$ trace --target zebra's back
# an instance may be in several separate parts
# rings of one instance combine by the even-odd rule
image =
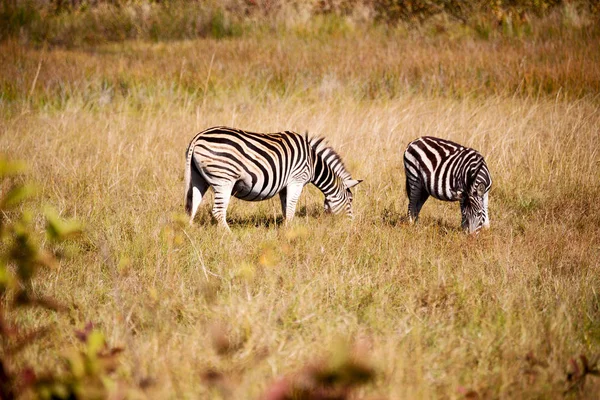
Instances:
[[[475,172],[485,165],[484,160],[480,153],[475,150],[445,139],[425,136],[410,142],[404,154],[404,162],[407,173],[407,185],[411,179],[419,178],[423,186],[430,195],[440,200],[451,201],[459,200],[457,194],[464,190],[464,185],[469,174]]]
[[[247,132],[242,130],[224,127],[215,127],[201,132],[194,137],[188,150],[193,152],[194,165],[211,186],[219,185],[221,181],[232,180],[236,182],[232,194],[238,198],[250,201],[256,201],[270,198],[281,191],[291,180],[303,180],[308,181],[309,177],[307,171],[307,155],[308,147],[304,137],[294,132],[264,133]]]

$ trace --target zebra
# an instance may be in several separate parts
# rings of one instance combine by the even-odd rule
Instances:
[[[409,143],[404,154],[404,164],[406,176],[406,192],[409,200],[408,211],[408,218],[411,223],[415,222],[423,205],[430,195],[439,200],[460,202],[462,219],[461,225],[463,229],[469,233],[474,233],[483,227],[488,229],[490,224],[488,212],[488,194],[492,184],[491,176],[483,156],[475,150],[447,140],[428,136],[424,136]]]
[[[192,223],[202,199],[209,187],[213,188],[215,196],[212,214],[220,225],[230,231],[226,218],[226,213],[231,196],[248,201],[266,200],[278,194],[286,223],[293,219],[298,199],[304,186],[311,182],[325,194],[324,208],[327,213],[340,214],[343,210],[352,219],[352,193],[350,189],[362,181],[353,179],[345,167],[340,156],[319,137],[311,137],[290,131],[274,133],[258,133],[222,126],[217,126],[205,130],[195,135],[188,146],[185,170],[185,209]]]

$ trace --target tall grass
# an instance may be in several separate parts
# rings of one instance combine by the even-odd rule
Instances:
[[[274,380],[330,353],[339,341],[357,343],[377,371],[376,380],[355,393],[357,398],[462,398],[476,395],[487,398],[554,398],[572,394],[593,399],[600,389],[600,382],[592,376],[581,389],[572,387],[567,370],[582,353],[591,358],[600,352],[600,273],[599,144],[597,27],[573,28],[555,32],[533,30],[532,36],[479,38],[475,35],[374,29],[315,34],[298,31],[273,38],[268,35],[162,43],[124,42],[84,49],[32,48],[11,40],[1,44],[0,149],[32,165],[27,179],[38,181],[41,202],[52,204],[61,216],[76,217],[87,225],[83,241],[63,247],[74,256],[58,269],[45,272],[33,288],[69,306],[69,312],[54,316],[55,333],[25,351],[18,361],[41,370],[57,368],[56,355],[75,340],[71,332],[93,320],[112,346],[125,348],[119,374],[128,385],[145,387],[150,398],[258,398]],[[233,200],[229,214],[233,235],[228,235],[212,223],[209,197],[192,227],[178,223],[183,207],[183,152],[194,132],[218,123],[259,131],[294,130],[327,137],[356,179],[366,179],[355,189],[355,222],[323,214],[321,193],[308,186],[300,199],[298,216],[291,227],[282,227],[278,200],[250,203]],[[402,153],[407,143],[422,134],[444,137],[481,150],[495,179],[490,198],[491,230],[472,237],[461,233],[459,205],[429,200],[416,227],[405,223],[406,206]],[[17,316],[24,325],[37,326],[45,317],[31,310]]]
[[[493,98],[482,101],[406,97],[367,104],[350,99],[309,104],[285,99],[266,107],[259,104],[242,109],[231,103],[210,102],[198,116],[177,106],[138,113],[77,110],[23,114],[5,121],[2,148],[33,165],[32,179],[39,181],[45,199],[62,213],[87,222],[87,243],[73,249],[77,257],[39,282],[38,290],[74,306],[68,316],[58,316],[54,338],[29,351],[26,359],[44,365],[61,346],[70,342],[70,330],[91,319],[106,333],[113,345],[127,347],[126,377],[151,377],[159,382],[153,389],[154,397],[209,395],[201,377],[204,370],[217,370],[230,378],[236,398],[256,397],[270,380],[326,352],[337,339],[365,340],[382,379],[364,392],[397,397],[453,397],[462,385],[493,397],[558,396],[566,385],[565,369],[569,359],[581,353],[592,355],[599,350],[598,307],[598,214],[594,199],[599,195],[596,106],[585,101],[574,102]],[[302,129],[326,135],[343,156],[354,176],[366,179],[355,195],[356,222],[322,215],[321,196],[313,189],[302,195],[300,215],[291,230],[278,227],[280,212],[276,201],[254,203],[233,202],[230,209],[232,237],[213,226],[207,205],[192,227],[179,228],[170,218],[182,209],[181,151],[194,131],[220,122],[257,130]],[[479,148],[486,156],[495,180],[491,198],[492,230],[473,238],[461,234],[458,206],[432,201],[426,204],[419,226],[411,227],[402,222],[406,207],[400,154],[410,139],[425,134],[442,136]],[[221,356],[212,348],[209,326],[220,324],[238,345],[231,355]],[[546,366],[529,366],[527,356],[530,352]],[[589,395],[598,390],[598,382],[590,381],[586,387]],[[27,314],[26,321],[37,321],[36,314]]]
[[[537,98],[543,96],[579,98],[600,93],[600,51],[593,44],[600,39],[598,27],[566,29],[553,35],[542,29],[528,38],[516,39],[500,37],[490,40],[481,40],[466,32],[458,36],[443,34],[432,37],[400,31],[389,32],[376,29],[347,31],[344,35],[324,32],[321,36],[305,35],[300,32],[278,36],[262,35],[226,40],[206,40],[156,44],[129,42],[108,45],[89,50],[37,49],[22,46],[14,41],[3,42],[0,57],[4,69],[0,79],[0,107],[20,106],[25,102],[36,107],[62,109],[69,106],[91,108],[105,107],[112,103],[133,108],[161,107],[164,98],[192,108],[208,99],[246,103],[267,102],[283,97],[317,101],[325,97],[348,97],[358,100],[391,99],[415,93],[463,98],[493,95]]]

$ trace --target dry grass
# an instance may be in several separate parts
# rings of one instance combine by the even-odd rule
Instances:
[[[53,204],[62,215],[79,218],[87,225],[85,239],[63,250],[75,256],[37,280],[37,290],[70,305],[70,312],[54,315],[32,311],[19,316],[26,325],[56,319],[55,335],[28,349],[22,361],[50,369],[63,348],[74,341],[72,330],[94,320],[114,345],[127,348],[120,374],[130,384],[149,376],[157,382],[149,390],[149,398],[218,398],[224,394],[203,379],[207,370],[223,372],[232,398],[257,398],[275,377],[295,370],[327,352],[340,340],[359,341],[379,373],[376,382],[358,391],[359,397],[416,398],[460,398],[471,389],[483,397],[546,398],[563,396],[568,360],[582,353],[590,356],[600,352],[600,247],[598,98],[582,95],[598,90],[600,51],[583,36],[573,44],[559,38],[545,42],[482,42],[466,38],[448,44],[440,39],[398,40],[374,34],[364,37],[337,37],[329,41],[284,37],[280,43],[270,38],[154,44],[129,43],[98,48],[94,51],[34,50],[9,43],[2,44],[4,99],[0,106],[0,147],[8,156],[25,160],[31,167],[29,175],[40,187],[40,202]],[[326,136],[343,157],[354,178],[365,179],[355,192],[355,222],[323,215],[321,194],[313,188],[303,193],[300,213],[290,229],[282,227],[278,200],[250,204],[234,200],[229,212],[233,236],[213,225],[206,204],[192,227],[179,227],[176,215],[182,212],[184,150],[193,133],[219,123],[260,131],[294,130]],[[490,200],[491,230],[472,238],[460,233],[459,205],[429,200],[417,226],[407,226],[402,153],[408,141],[424,134],[444,137],[477,148],[485,155],[494,179]],[[545,73],[563,87],[559,96],[517,89],[522,58],[525,74]],[[421,87],[402,74],[412,70],[447,74],[441,90],[426,79]],[[382,84],[387,69],[398,86],[392,95],[364,96],[361,88]],[[600,381],[589,379],[581,395],[592,398],[600,389]],[[495,90],[478,82],[478,68],[493,79]],[[229,342],[223,355],[213,341],[223,333]],[[456,87],[471,95],[452,97]],[[39,59],[42,65],[33,90]]]
[[[30,48],[13,41],[3,43],[0,58],[4,70],[0,78],[0,104],[30,100],[36,106],[64,109],[67,105],[74,108],[96,108],[117,100],[127,100],[118,104],[122,107],[145,109],[152,106],[162,108],[165,102],[176,103],[192,112],[205,97],[217,98],[223,102],[241,104],[296,99],[319,101],[326,97],[340,97],[358,100],[392,99],[412,94],[450,96],[460,98],[489,96],[565,96],[571,99],[597,95],[600,91],[600,52],[594,44],[600,41],[600,30],[593,25],[577,27],[565,24],[555,15],[532,27],[532,33],[523,37],[500,36],[489,40],[478,39],[467,28],[438,33],[413,31],[354,28],[319,31],[319,26],[273,33],[259,33],[236,39],[151,43],[128,42],[74,50],[55,49],[51,51]]]

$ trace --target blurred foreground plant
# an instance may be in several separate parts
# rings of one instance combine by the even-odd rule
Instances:
[[[574,391],[583,391],[587,376],[600,376],[600,356],[597,355],[590,360],[583,354],[580,354],[579,359],[573,358],[570,359],[567,371],[567,388],[564,394]]]
[[[51,329],[48,325],[27,331],[8,319],[9,315],[25,307],[37,307],[59,312],[62,308],[54,299],[38,295],[33,288],[33,279],[40,268],[54,268],[58,262],[57,257],[39,244],[34,230],[32,213],[22,210],[23,203],[36,192],[33,186],[16,178],[26,168],[23,164],[0,159],[0,263],[0,399],[5,400],[13,399],[32,392],[39,398],[50,399],[64,398],[77,399],[105,398],[110,391],[114,392],[117,385],[108,376],[117,366],[117,356],[122,349],[108,347],[102,334],[89,323],[83,331],[76,332],[77,336],[84,344],[83,349],[70,352],[65,358],[66,364],[65,372],[59,374],[54,372],[38,376],[32,368],[27,367],[19,369],[14,366],[16,355],[28,347],[36,340],[49,333]],[[46,223],[45,234],[51,246],[78,235],[81,231],[81,225],[75,221],[65,221],[53,210],[49,208],[44,211]]]
[[[296,373],[282,378],[270,385],[261,399],[266,400],[290,400],[294,399],[311,400],[343,400],[352,398],[352,393],[357,387],[372,382],[376,376],[375,370],[365,358],[357,352],[350,350],[346,345],[341,345],[334,350],[328,359],[311,363]]]

